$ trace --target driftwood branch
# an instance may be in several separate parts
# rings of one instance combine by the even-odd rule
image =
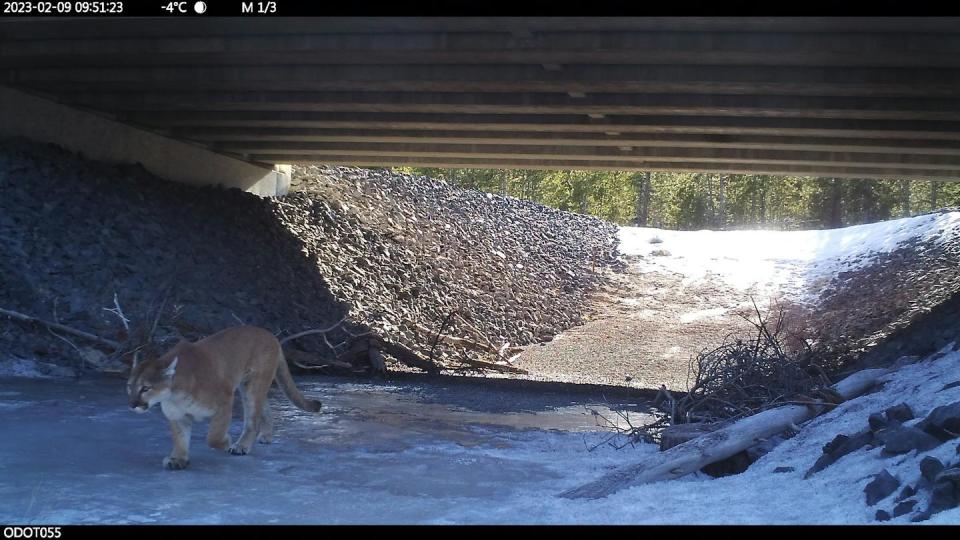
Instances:
[[[439,373],[443,366],[438,363],[431,362],[414,351],[398,343],[387,341],[380,337],[381,336],[372,335],[366,336],[369,346],[374,347],[385,353],[389,354],[401,362],[410,366],[435,374]]]
[[[515,355],[523,350],[518,347],[509,347],[509,344],[503,344],[499,349],[491,344],[486,344],[465,338],[448,335],[440,334],[437,339],[441,342],[451,346],[464,348],[478,352],[488,353],[494,355],[498,358],[504,358],[508,355]],[[435,332],[420,325],[412,325],[419,331],[427,335],[433,335]]]
[[[114,294],[114,308],[103,308],[104,310],[115,314],[120,320],[125,330],[129,332],[129,324],[130,320],[126,317],[119,303],[118,296],[116,292]]]
[[[467,318],[458,310],[457,316],[461,323],[463,328],[465,328],[473,337],[476,341],[484,341],[488,346],[493,347],[492,343],[483,333],[467,320]]]
[[[451,319],[457,311],[451,311],[445,318],[442,323],[433,340],[430,351],[429,358],[428,358],[431,363],[435,363],[434,357],[438,341],[441,337]]]
[[[350,337],[345,341],[334,346],[327,338],[327,334],[341,326],[347,316],[328,328],[307,330],[284,338],[280,341],[281,345],[303,336],[319,334],[336,357],[331,360],[319,360],[320,365],[308,365],[303,357],[292,351],[294,357],[290,359],[296,366],[306,369],[320,369],[330,367],[353,370],[355,365],[365,363],[371,366],[374,371],[383,374],[387,373],[383,353],[388,354],[402,363],[434,374],[438,373],[442,367],[403,345],[389,341],[371,332],[354,334],[344,330]]]
[[[823,412],[828,406],[819,402],[817,406],[789,405],[767,410],[702,436],[678,445],[655,455],[638,464],[627,466],[606,475],[595,481],[564,492],[559,495],[565,498],[602,498],[627,487],[680,477],[698,470],[705,466],[727,458],[754,445],[760,440],[794,428],[801,423]],[[882,377],[891,371],[886,369],[868,369],[856,373],[837,383],[832,388],[845,399],[856,397],[873,387]]]
[[[58,323],[47,321],[21,313],[14,311],[0,308],[0,315],[4,315],[23,322],[38,323],[43,325],[50,329],[56,330],[94,342],[113,349],[119,349],[122,345],[115,341],[104,338]]]
[[[353,369],[353,365],[338,359],[332,359],[318,358],[308,353],[295,349],[288,348],[284,354],[285,358],[299,368],[307,370],[315,370],[326,369],[331,367],[350,370]]]
[[[505,372],[521,374],[529,374],[526,370],[509,365],[500,364],[471,358],[465,356],[460,359],[461,362],[477,367]]]
[[[326,334],[336,329],[346,320],[347,316],[345,316],[333,325],[324,329],[317,329],[307,330],[284,338],[280,340],[281,345],[287,342],[304,336],[316,334]]]

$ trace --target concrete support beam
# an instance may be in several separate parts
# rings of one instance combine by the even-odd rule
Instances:
[[[104,116],[73,108],[11,88],[0,86],[0,136],[21,137],[58,145],[96,160],[125,163],[139,163],[150,172],[160,177],[184,183],[202,185],[221,185],[245,190],[261,196],[273,196],[285,194],[289,188],[290,178],[289,170],[268,165],[248,162],[214,152],[198,145],[183,142],[115,121]]]

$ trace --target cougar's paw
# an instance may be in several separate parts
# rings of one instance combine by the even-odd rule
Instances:
[[[244,446],[239,443],[235,443],[229,447],[228,452],[233,455],[244,455],[249,454],[250,448]]]
[[[184,459],[173,457],[166,457],[163,461],[163,465],[166,469],[171,470],[181,470],[187,468],[189,461],[188,459]]]
[[[259,434],[257,440],[260,444],[271,444],[273,441],[273,436],[269,435]]]
[[[230,446],[230,437],[225,437],[220,440],[208,440],[208,445],[212,448],[219,450],[227,450]]]

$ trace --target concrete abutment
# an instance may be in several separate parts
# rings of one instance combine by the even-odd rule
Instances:
[[[0,136],[25,138],[40,142],[55,144],[95,160],[120,163],[139,163],[151,173],[168,180],[197,185],[219,185],[230,188],[237,188],[262,196],[285,195],[289,189],[291,169],[289,165],[269,165],[249,162],[214,152],[201,146],[174,139],[111,119],[106,116],[72,107],[0,84]]]

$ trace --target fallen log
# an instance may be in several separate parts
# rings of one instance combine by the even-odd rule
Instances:
[[[707,434],[680,444],[650,457],[645,462],[627,466],[606,475],[597,480],[563,492],[559,496],[571,499],[580,498],[595,499],[605,497],[624,488],[662,480],[674,479],[699,470],[705,466],[727,458],[756,444],[761,440],[780,433],[822,413],[829,405],[825,403],[814,406],[804,405],[787,405],[759,413]],[[855,373],[831,387],[845,399],[851,399],[860,395],[874,386],[882,376],[891,372],[887,369],[869,369]]]
[[[345,350],[337,355],[335,348],[326,341],[326,334],[339,327],[347,317],[345,317],[328,328],[308,330],[284,338],[279,342],[283,345],[292,340],[309,335],[321,335],[336,356],[332,359],[322,359],[298,357],[297,350],[290,350],[293,355],[292,362],[304,369],[318,369],[330,367],[353,370],[359,365],[368,364],[375,372],[386,376],[387,370],[382,353],[387,353],[403,363],[434,374],[439,373],[441,367],[401,344],[389,341],[371,332],[353,335],[344,343],[336,347],[344,346]]]
[[[373,335],[366,336],[369,346],[379,349],[381,352],[389,354],[399,361],[412,367],[418,368],[432,374],[438,374],[442,368],[442,366],[423,357],[412,350],[398,343],[387,341],[379,336]]]
[[[121,348],[121,343],[97,336],[62,324],[51,322],[10,310],[0,308],[0,315],[4,315],[23,322],[30,322],[42,324],[48,328],[67,333],[102,345],[117,350]]]
[[[332,367],[345,370],[352,370],[355,366],[339,359],[328,359],[319,357],[297,349],[289,348],[284,352],[285,358],[296,366],[302,369],[311,370],[326,369]]]
[[[472,359],[468,357],[458,358],[460,362],[477,367],[504,372],[520,374],[528,374],[527,370],[510,365],[499,364],[476,359]]]

